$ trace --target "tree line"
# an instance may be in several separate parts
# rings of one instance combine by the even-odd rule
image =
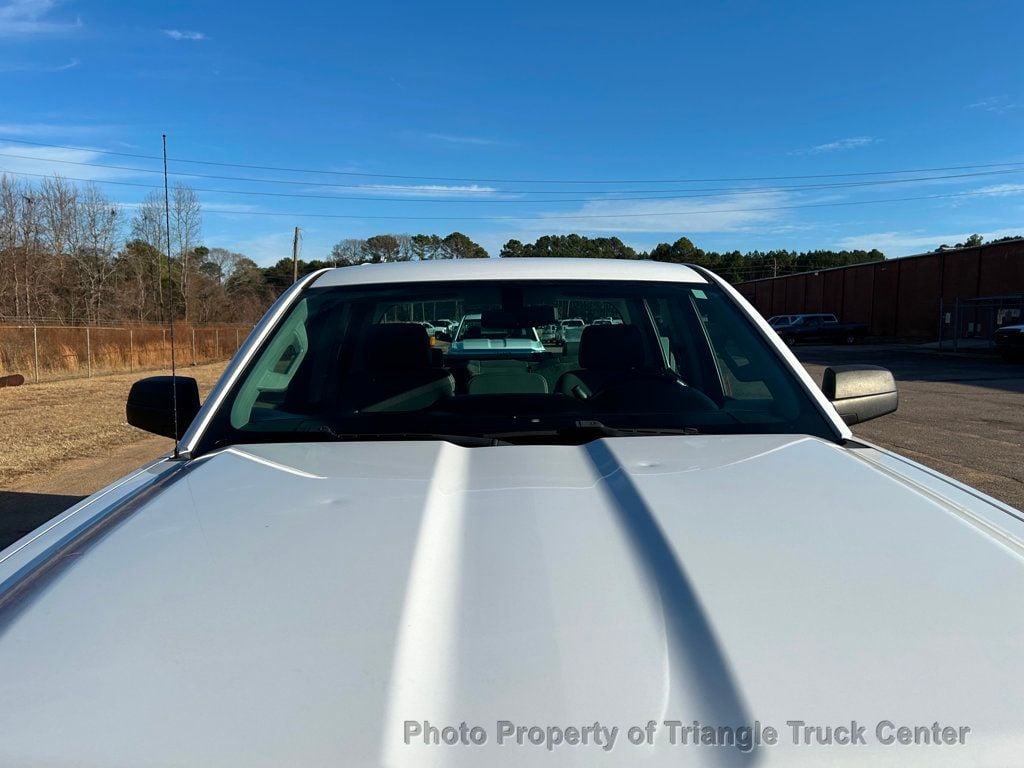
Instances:
[[[289,257],[263,268],[245,255],[204,244],[202,206],[193,188],[177,183],[170,192],[169,233],[162,191],[154,191],[137,205],[122,205],[112,200],[95,184],[78,185],[56,176],[34,184],[0,174],[0,321],[26,321],[48,319],[66,323],[162,322],[170,315],[195,323],[255,322],[274,298],[292,282],[293,264]],[[560,257],[634,259],[695,263],[709,268],[734,282],[885,259],[880,250],[844,250],[719,252],[701,249],[685,236],[642,252],[616,238],[569,234],[542,236],[532,243],[509,239],[498,254],[503,258]],[[324,258],[298,262],[300,276],[321,268],[385,262],[489,257],[485,248],[457,230],[446,235],[381,233],[368,238],[339,240]],[[980,237],[972,237],[967,244],[978,244]]]
[[[983,236],[977,233],[971,235],[963,242],[958,242],[951,246],[945,243],[937,247],[933,252],[939,252],[947,250],[956,249],[978,247],[984,244],[990,245],[1010,241],[1022,239],[1023,235],[1015,235],[1007,236],[991,239],[986,242]]]
[[[883,260],[885,256],[880,250],[818,250],[802,252],[783,250],[741,252],[737,250],[722,253],[702,250],[686,237],[681,237],[671,243],[658,244],[648,252],[635,250],[616,237],[589,238],[578,234],[542,236],[532,244],[513,239],[505,243],[499,255],[504,258],[535,257],[558,257],[642,259],[676,263],[689,263],[706,267],[733,283],[793,273]]]
[[[77,185],[57,176],[32,184],[0,174],[0,318],[9,321],[53,321],[69,324],[86,323],[159,322],[171,315],[193,322],[256,322],[273,296],[260,268],[249,258],[222,248],[208,248],[202,244],[202,207],[193,189],[177,183],[170,194],[169,232],[162,193],[154,191],[137,206],[128,207],[111,200],[96,184]]]
[[[297,270],[299,275],[304,275],[323,268],[353,266],[358,264],[442,259],[487,258],[489,254],[482,246],[461,232],[453,232],[444,237],[434,234],[380,234],[364,239],[345,239],[334,244],[327,259],[299,260]],[[283,258],[263,271],[269,285],[290,285],[293,273],[293,259]]]

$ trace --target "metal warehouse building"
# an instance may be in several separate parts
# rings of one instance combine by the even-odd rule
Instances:
[[[996,326],[1020,318],[1024,300],[1024,238],[976,247],[955,249],[870,263],[745,282],[735,286],[765,317],[782,314],[833,312],[843,322],[863,322],[869,325],[869,335],[883,338],[934,339],[973,336],[988,338]]]

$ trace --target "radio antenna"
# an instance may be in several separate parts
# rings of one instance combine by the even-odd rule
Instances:
[[[173,455],[174,459],[179,459],[179,430],[176,371],[174,320],[174,303],[173,282],[171,270],[171,242],[168,174],[167,157],[167,139],[166,134],[162,134],[163,154],[163,169],[165,200],[166,251],[169,301],[168,321],[170,342],[170,353],[174,446]]]

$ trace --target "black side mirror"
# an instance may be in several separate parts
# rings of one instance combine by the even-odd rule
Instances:
[[[187,377],[156,376],[137,381],[131,387],[126,406],[126,415],[128,423],[143,430],[173,439],[180,438],[194,419],[200,408],[198,385],[195,379]],[[175,391],[177,403],[177,428],[175,428],[174,411]]]
[[[857,365],[827,367],[825,370],[822,383],[822,390],[847,425],[853,425],[894,412],[898,407],[898,392],[894,378],[890,370],[877,366]]]

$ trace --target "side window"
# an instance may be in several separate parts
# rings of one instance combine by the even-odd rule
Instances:
[[[726,385],[719,375],[705,327],[708,317],[696,317],[701,310],[685,298],[681,302],[676,295],[671,298],[657,298],[646,302],[656,329],[663,359],[666,365],[677,374],[684,383],[701,391],[717,403],[721,403],[726,391]]]
[[[735,401],[763,401],[772,399],[771,391],[759,373],[765,367],[755,364],[747,347],[752,341],[749,334],[736,327],[735,313],[728,312],[718,305],[720,297],[709,297],[703,290],[693,289],[691,293],[691,301],[708,339],[726,395]]]
[[[231,412],[231,424],[236,430],[256,419],[257,404],[272,406],[281,400],[310,348],[306,325],[309,312],[308,300],[303,300],[298,304],[269,345],[260,356],[233,404]]]

